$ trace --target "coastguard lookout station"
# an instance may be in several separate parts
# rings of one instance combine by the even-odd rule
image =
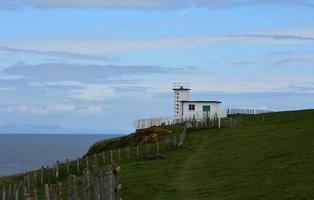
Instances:
[[[222,118],[227,117],[227,109],[221,109],[220,107],[221,101],[200,101],[190,100],[190,85],[187,83],[174,83],[172,88],[174,92],[174,115],[170,117],[160,117],[144,119],[135,120],[134,125],[137,129],[141,129],[146,128],[153,126],[159,126],[163,124],[169,124],[187,121],[191,120],[195,120],[199,122],[203,122],[206,120],[214,120],[218,118]]]
[[[210,119],[226,117],[227,115],[226,111],[221,109],[220,108],[221,101],[205,100],[200,101],[190,100],[190,97],[189,93],[191,89],[190,90],[190,85],[187,83],[174,83],[173,85],[174,97],[174,118],[177,120],[186,120],[193,119],[199,121]]]

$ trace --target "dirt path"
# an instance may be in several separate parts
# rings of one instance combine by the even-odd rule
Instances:
[[[210,189],[206,186],[202,184],[202,179],[207,177],[203,177],[204,171],[201,170],[206,170],[207,167],[209,167],[210,160],[208,156],[209,146],[208,142],[209,140],[208,132],[206,133],[197,133],[197,135],[190,135],[189,144],[191,147],[191,152],[186,160],[182,163],[182,168],[178,169],[177,174],[176,172],[176,177],[173,182],[174,183],[179,195],[179,199],[208,199],[210,194]]]

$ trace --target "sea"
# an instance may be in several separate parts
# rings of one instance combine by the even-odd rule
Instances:
[[[21,173],[26,171],[38,169],[42,166],[52,165],[56,161],[63,161],[67,159],[75,159],[80,157],[86,153],[91,145],[100,140],[116,137],[120,135],[112,135],[72,134],[8,134],[0,134],[0,177],[3,176]]]

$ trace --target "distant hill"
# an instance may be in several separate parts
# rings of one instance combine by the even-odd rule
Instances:
[[[122,134],[123,132],[124,131],[110,130],[99,130],[79,129],[70,129],[57,125],[31,125],[29,124],[25,125],[11,124],[8,124],[0,126],[0,134]]]

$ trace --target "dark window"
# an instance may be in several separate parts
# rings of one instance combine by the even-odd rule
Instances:
[[[190,111],[194,111],[195,109],[195,105],[193,104],[189,104],[189,109]]]

